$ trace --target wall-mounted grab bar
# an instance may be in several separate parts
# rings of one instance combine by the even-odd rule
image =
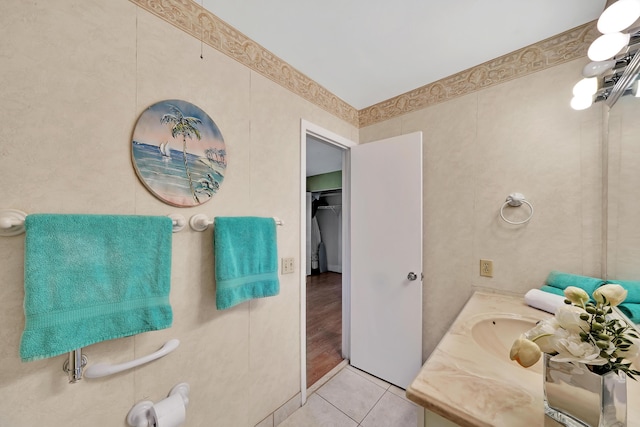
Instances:
[[[203,231],[207,229],[209,225],[213,225],[214,221],[208,218],[206,214],[195,214],[190,218],[189,223],[191,227],[194,231]],[[284,222],[277,217],[273,217],[274,221],[275,221],[276,225],[283,226]]]
[[[0,236],[13,236],[21,234],[25,232],[24,224],[27,214],[21,211],[13,209],[0,210]],[[181,231],[187,224],[185,217],[180,214],[170,214],[169,216],[172,220],[173,229],[171,230],[175,233]]]
[[[116,365],[112,365],[105,363],[97,363],[86,368],[84,374],[88,378],[99,378],[121,372],[141,365],[147,363],[165,356],[176,349],[180,343],[178,339],[171,339],[164,344],[159,350],[153,353],[135,360]]]

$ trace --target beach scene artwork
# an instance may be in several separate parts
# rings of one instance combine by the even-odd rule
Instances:
[[[164,100],[149,107],[140,115],[134,130],[132,140],[132,159],[135,170],[140,180],[153,195],[169,205],[180,207],[191,207],[200,205],[210,200],[219,189],[223,181],[227,164],[227,155],[225,143],[218,126],[202,109],[188,102],[180,100]]]

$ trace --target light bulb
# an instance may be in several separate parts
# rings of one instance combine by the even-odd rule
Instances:
[[[602,61],[610,59],[629,43],[630,34],[617,32],[602,35],[595,40],[590,46],[588,50],[588,57],[593,61]]]
[[[598,88],[598,80],[595,76],[590,78],[584,78],[574,85],[573,90],[573,95],[578,97],[585,96],[589,96],[593,95],[597,92]]]
[[[589,63],[583,68],[582,75],[585,77],[593,77],[601,75],[605,72],[614,68],[616,64],[616,60],[611,60],[605,61],[593,61]]]
[[[593,101],[592,96],[586,96],[582,95],[584,96],[574,96],[571,100],[570,104],[572,109],[577,110],[583,110],[588,108],[592,105]]]
[[[600,32],[604,34],[619,32],[624,30],[631,26],[640,16],[640,0],[618,0],[605,9],[598,20],[597,27]]]

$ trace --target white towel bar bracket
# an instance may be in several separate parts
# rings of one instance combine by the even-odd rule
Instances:
[[[24,222],[26,217],[26,213],[19,210],[13,209],[4,209],[0,211],[0,236],[15,236],[24,233]]]
[[[181,231],[186,225],[186,220],[184,216],[180,214],[169,214],[168,216],[172,219],[173,229],[173,233],[175,233]]]

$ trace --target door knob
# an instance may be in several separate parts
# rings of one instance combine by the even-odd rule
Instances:
[[[413,281],[417,279],[417,275],[413,272],[410,272],[407,277],[408,280]]]

